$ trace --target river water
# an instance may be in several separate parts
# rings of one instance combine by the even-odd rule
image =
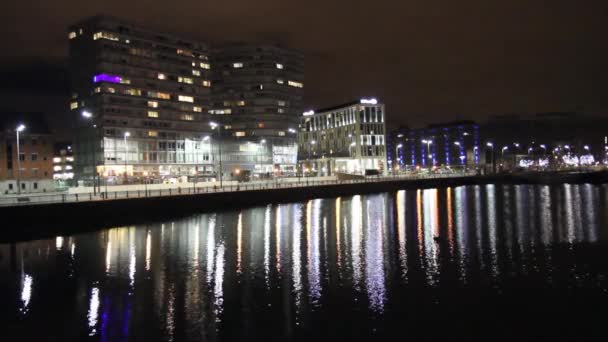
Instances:
[[[169,222],[111,228],[95,232],[43,240],[0,245],[0,326],[3,335],[22,341],[165,341],[308,340],[326,338],[334,340],[450,339],[519,340],[601,338],[608,313],[608,186],[566,185],[555,186],[511,185],[468,186],[342,197],[201,214]],[[17,224],[3,229],[19,229]]]

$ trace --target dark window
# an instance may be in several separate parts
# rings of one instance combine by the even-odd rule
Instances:
[[[33,188],[36,189],[38,189],[38,185],[37,182],[34,182],[33,184]]]
[[[19,155],[19,160],[21,161],[25,161],[25,154],[21,153]]]
[[[31,155],[31,160],[33,161],[37,161],[37,159],[38,155],[34,153],[34,154]]]
[[[7,184],[9,185],[9,190],[13,190],[13,184],[11,183]]]

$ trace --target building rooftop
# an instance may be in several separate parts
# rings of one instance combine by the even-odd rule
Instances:
[[[381,102],[377,101],[376,102],[378,103],[365,103],[361,101],[365,100],[367,99],[362,99],[354,101],[353,101],[346,103],[329,107],[322,108],[313,110],[315,114],[323,113],[343,108],[348,107],[359,104],[378,104],[378,105],[382,104]],[[371,98],[370,100],[376,100],[375,98]]]

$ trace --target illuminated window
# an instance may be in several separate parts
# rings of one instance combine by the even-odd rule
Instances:
[[[196,62],[192,62],[192,67],[196,67]]]
[[[62,167],[57,165],[53,167],[53,170],[56,171],[61,171],[62,169]]]
[[[244,137],[246,135],[244,131],[238,131],[234,133],[235,136],[240,137]]]
[[[224,128],[225,129],[230,130],[228,129],[232,129],[232,126],[230,125],[225,125]]]
[[[224,101],[223,104],[224,106],[229,107],[227,106],[232,106],[232,102],[230,101]]]
[[[278,84],[284,84],[284,80],[282,79],[278,79],[276,80]]]
[[[115,93],[115,89],[111,87],[110,87],[106,89],[108,90],[107,91],[110,93]]]
[[[289,86],[291,86],[299,88],[303,88],[303,83],[289,80],[288,83]]]
[[[227,114],[231,114],[231,109],[218,109],[214,110],[209,110],[209,114],[216,114],[220,115]]]
[[[210,64],[208,63],[200,62],[200,66],[201,68],[209,70],[210,68]]]
[[[66,165],[65,168],[67,170],[72,170],[72,166],[70,165]]]
[[[147,97],[160,98],[158,99],[170,100],[171,96],[169,93],[165,93],[152,91],[148,91],[147,95],[149,96]]]
[[[196,76],[201,76],[201,74],[200,70],[192,70],[192,74]]]
[[[166,75],[162,73],[158,73],[158,79],[162,80],[166,80]]]
[[[158,118],[159,117],[159,113],[156,111],[148,111],[148,117],[154,118]]]
[[[70,105],[70,109],[73,110],[78,108],[78,102],[71,102]]]
[[[284,101],[278,100],[280,101],[277,101],[278,106],[285,106],[286,104],[286,102]]]
[[[181,116],[181,120],[189,121],[193,121],[194,119],[194,115],[190,114],[182,114]]]
[[[158,136],[158,132],[156,131],[148,131],[148,136],[151,137],[156,137]]]
[[[148,106],[149,107],[154,108],[158,108],[158,102],[156,101],[149,101],[147,102]]]
[[[278,134],[278,136],[285,136],[285,132],[283,131],[279,131]]]
[[[183,83],[189,84],[193,84],[193,80],[192,78],[184,77],[180,77],[182,76],[178,77],[178,82]]]
[[[276,68],[279,69],[283,69],[283,64],[277,63],[276,64]]]
[[[245,101],[241,100],[236,102],[237,106],[245,106]]]
[[[131,81],[128,79],[121,78],[120,83],[123,84],[131,84]]]
[[[73,39],[77,37],[77,33],[73,31],[71,33],[70,31],[68,35],[69,39]]]
[[[101,87],[97,87],[94,89],[94,93],[100,93],[101,91]]]
[[[176,51],[178,55],[182,55],[192,57],[194,57],[194,54],[190,51],[189,50],[177,49],[177,51]]]
[[[202,112],[202,107],[197,106],[193,106],[193,111],[196,112]]]
[[[59,157],[54,157],[53,160],[54,163],[59,163],[61,162],[61,158]]]
[[[94,33],[93,38],[94,40],[105,39],[113,41],[119,41],[119,36],[113,33],[105,32],[101,31],[101,32]]]
[[[188,102],[192,103],[194,102],[194,98],[191,96],[179,95],[178,98],[179,101],[184,102]]]
[[[257,127],[258,125],[258,128],[264,128],[265,126],[265,124],[263,123],[258,123]]]
[[[203,80],[202,83],[202,85],[206,87],[210,87],[211,86],[211,82],[208,80]]]
[[[233,68],[243,68],[243,63],[239,62],[235,63],[233,63]]]
[[[285,109],[281,108],[278,108],[278,113],[285,113]]]
[[[130,88],[125,90],[125,94],[133,96],[141,96],[141,90],[139,89],[132,89]]]

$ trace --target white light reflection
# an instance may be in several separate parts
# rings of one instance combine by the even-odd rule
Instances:
[[[308,278],[311,301],[313,304],[317,304],[321,296],[320,271],[319,233],[320,213],[320,205],[322,200],[316,199],[307,203],[307,253],[308,258],[307,262],[308,270]]]
[[[405,219],[406,211],[406,199],[404,189],[397,192],[396,200],[397,220],[397,229],[399,248],[399,257],[400,265],[402,269],[402,278],[407,282],[407,277],[408,271],[407,266],[406,237],[406,224]]]
[[[301,219],[302,214],[300,205],[294,203],[293,216],[292,220],[293,224],[292,253],[292,273],[293,283],[294,301],[296,312],[299,312],[302,301],[302,291],[303,291],[301,275],[302,270],[301,259]]]
[[[24,273],[22,273],[22,284],[21,295],[22,307],[20,311],[24,314],[27,313],[29,304],[31,299],[33,282],[33,278],[29,275]]]
[[[271,205],[267,205],[264,217],[264,234],[263,238],[264,248],[264,271],[266,286],[268,290],[270,285],[269,281],[270,265],[270,243],[271,209]]]
[[[366,201],[366,210],[367,216],[366,223],[365,257],[366,288],[372,311],[379,313],[383,312],[385,299],[384,272],[383,238],[384,216],[384,205],[383,197],[379,196],[375,196],[371,199]]]
[[[71,248],[70,253],[72,258],[74,257],[75,253],[75,245],[74,241],[71,245]]]
[[[106,247],[106,255],[105,259],[106,267],[106,274],[109,274],[110,272],[111,265],[112,251],[112,246],[111,239],[112,238],[108,237],[108,241]],[[108,235],[111,236],[111,232],[110,231]]]
[[[342,257],[341,242],[341,219],[340,221],[341,215],[341,197],[337,197],[339,198],[336,198],[335,210],[336,220],[336,244],[337,260],[337,264],[338,272],[341,273],[341,261]]]
[[[129,248],[129,276],[131,289],[133,289],[134,285],[136,269],[136,265],[135,242],[135,229],[131,228],[133,229],[129,229],[129,243],[130,241]]]
[[[216,255],[215,268],[216,266],[215,273],[214,292],[215,318],[216,322],[220,322],[220,315],[223,310],[223,287],[225,264],[225,248],[223,242],[218,246]]]
[[[98,321],[98,313],[100,304],[99,293],[99,289],[94,286],[91,290],[91,295],[89,305],[89,309],[87,315],[88,321],[88,325],[90,329],[89,336],[94,336],[97,332],[96,328]]]
[[[192,256],[193,267],[192,271],[197,272],[198,272],[199,260],[200,238],[200,228],[198,225],[194,225],[193,253]]]
[[[240,212],[238,216],[237,231],[237,274],[241,275],[242,269],[242,212]]]
[[[209,219],[207,238],[207,247],[206,245],[207,253],[207,269],[206,273],[207,277],[207,283],[211,285],[214,267],[214,261],[215,239],[215,231],[216,217],[214,216]]]
[[[486,192],[487,214],[487,219],[489,234],[489,240],[491,256],[491,270],[492,274],[495,278],[499,275],[498,264],[497,237],[496,207],[495,188],[494,184],[486,185]]]
[[[438,220],[437,195],[437,189],[424,189],[423,194],[424,222],[424,233],[423,237],[424,249],[424,258],[426,266],[426,274],[428,286],[437,286],[437,279],[439,278],[438,269],[438,256],[437,258],[438,249],[434,237],[439,235]]]
[[[64,240],[62,236],[57,236],[56,239],[56,250],[58,251],[62,249]]]
[[[151,232],[149,231],[147,231],[146,238],[146,248],[145,263],[145,267],[146,271],[150,271],[151,267]]]
[[[362,237],[362,200],[360,195],[352,196],[351,207],[351,258],[353,277],[353,284],[356,290],[359,287],[362,276],[361,251]]]
[[[454,198],[456,217],[456,241],[458,250],[460,279],[463,284],[466,284],[467,280],[466,267],[468,255],[467,250],[468,241],[467,240],[467,232],[468,226],[467,217],[468,213],[466,193],[466,187],[460,186],[455,188],[455,194]]]
[[[275,231],[276,237],[275,235],[276,243],[276,269],[278,274],[280,274],[281,270],[281,228],[282,224],[281,209],[281,205],[277,205],[276,212],[276,216],[275,218],[276,222],[275,227]]]

